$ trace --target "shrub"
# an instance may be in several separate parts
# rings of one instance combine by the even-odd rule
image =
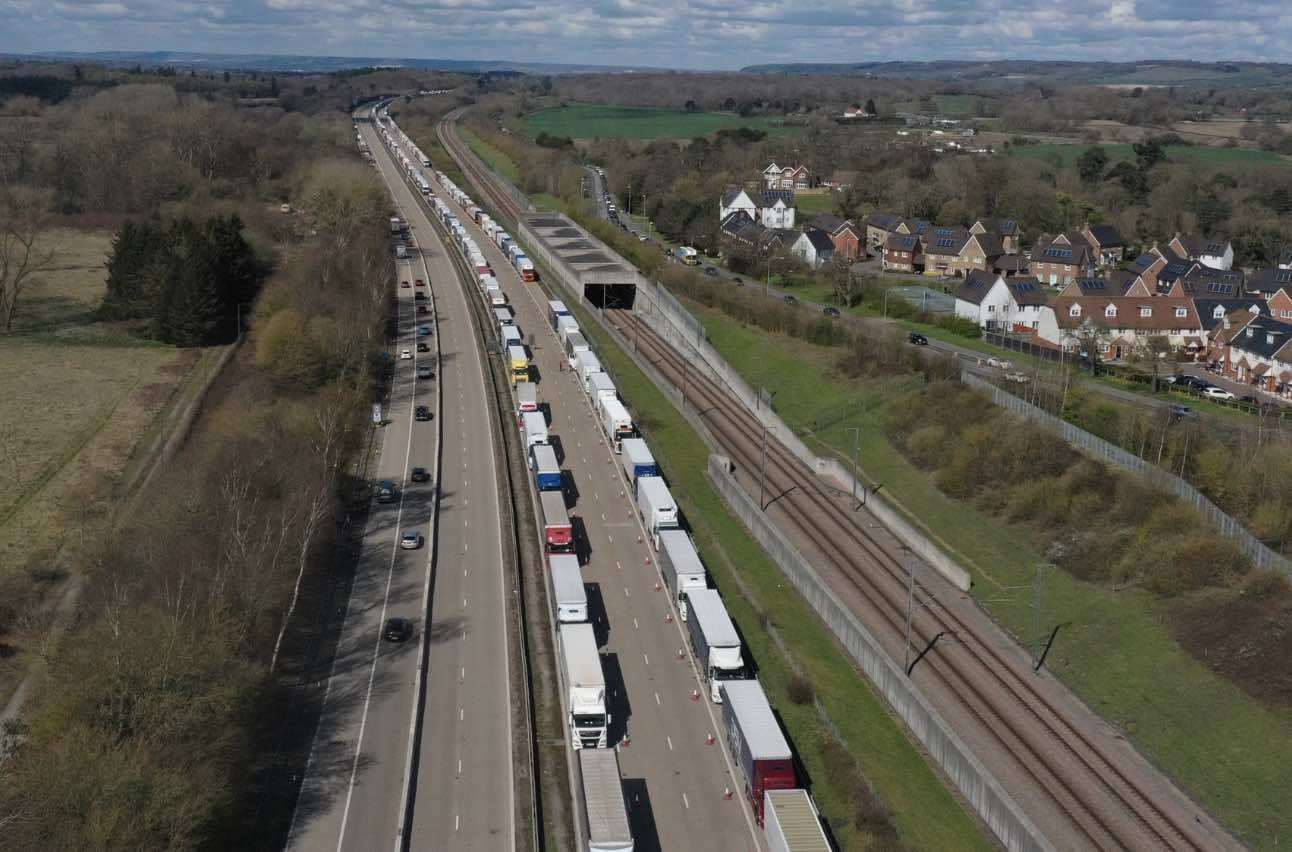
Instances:
[[[793,703],[799,705],[805,705],[812,704],[815,700],[815,692],[813,684],[805,675],[796,674],[791,677],[787,687],[788,696]]]

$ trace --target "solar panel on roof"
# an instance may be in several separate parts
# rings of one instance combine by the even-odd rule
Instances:
[[[1277,283],[1292,283],[1292,271],[1280,271],[1274,276]]]
[[[954,240],[948,239],[939,239],[936,244],[940,247],[950,247],[954,245]]]

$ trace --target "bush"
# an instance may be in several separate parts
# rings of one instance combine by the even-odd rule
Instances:
[[[809,705],[815,701],[815,690],[813,684],[805,675],[796,674],[791,677],[787,687],[788,696],[793,703],[799,705]]]

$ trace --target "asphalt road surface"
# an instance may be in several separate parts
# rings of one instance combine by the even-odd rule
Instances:
[[[374,504],[320,723],[287,846],[302,850],[393,849],[399,837],[411,735],[418,705],[416,674],[420,649],[427,654],[426,696],[413,792],[412,849],[509,849],[514,844],[504,588],[494,449],[488,427],[483,371],[465,300],[448,258],[371,125],[362,125],[371,151],[421,249],[399,272],[399,279],[427,279],[430,288],[399,288],[399,337],[392,352],[410,348],[417,359],[399,359],[375,479],[393,479],[401,489],[398,503]],[[382,641],[379,627],[390,616],[410,617],[416,626],[414,638],[400,645]],[[405,481],[412,466],[436,469],[436,440],[443,433],[438,482],[415,484]],[[399,530],[417,529],[428,541],[420,550],[400,550],[397,542]],[[434,357],[437,337],[441,359],[434,380],[416,380],[415,365]],[[433,302],[434,335],[419,337],[417,327],[433,317],[413,312]],[[429,405],[436,414],[434,422],[413,421],[413,405]],[[426,302],[414,302],[417,289],[433,290]],[[436,537],[430,531],[438,493],[439,505]],[[417,339],[431,343],[430,353],[416,353]]]
[[[643,543],[634,503],[620,468],[574,372],[562,366],[565,356],[546,318],[546,295],[538,284],[525,285],[506,262],[501,252],[446,194],[441,194],[482,248],[510,302],[537,369],[539,400],[548,407],[549,432],[570,482],[566,500],[580,538],[584,580],[589,587],[589,608],[602,650],[612,717],[609,742],[617,743],[637,852],[656,849],[753,850],[763,846],[721,743],[720,709],[707,699],[708,686],[699,681],[686,638],[665,592],[656,588],[659,575],[651,545]],[[708,744],[708,734],[715,734],[716,744]]]

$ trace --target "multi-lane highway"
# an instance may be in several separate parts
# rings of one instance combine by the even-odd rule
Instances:
[[[398,336],[392,351],[410,350],[415,359],[398,359],[375,479],[392,479],[400,488],[397,502],[374,505],[324,704],[287,845],[301,850],[396,849],[405,821],[414,829],[406,841],[412,849],[510,849],[514,845],[505,588],[500,510],[495,476],[496,454],[489,422],[481,355],[463,292],[444,248],[372,127],[362,124],[365,139],[419,248],[399,269],[399,280],[424,279],[428,287],[398,289]],[[381,627],[389,617],[406,617],[416,625],[413,637],[400,645],[382,640]],[[398,548],[400,531],[418,530],[428,543],[416,551]],[[414,485],[407,478],[414,465],[430,469],[432,482]],[[436,414],[431,422],[413,420],[414,405],[428,405]],[[436,378],[418,380],[415,367],[431,359]],[[424,705],[418,672],[421,655],[425,657]],[[416,753],[411,750],[419,721],[421,734]],[[417,353],[418,340],[429,343],[429,352]],[[432,335],[418,335],[422,324],[431,324]],[[430,290],[426,301],[416,301],[415,292]]]
[[[598,623],[613,719],[610,738],[618,747],[637,850],[664,849],[749,850],[762,848],[722,745],[716,709],[707,699],[708,687],[700,683],[681,628],[672,615],[667,593],[659,589],[653,551],[646,543],[619,466],[582,389],[546,319],[546,295],[538,284],[524,285],[499,250],[446,194],[440,193],[484,251],[508,297],[537,369],[540,401],[546,405],[550,431],[572,486],[567,497],[571,515],[581,520],[585,581],[597,590],[590,597],[590,614]],[[709,733],[718,735],[715,744],[708,743]]]

